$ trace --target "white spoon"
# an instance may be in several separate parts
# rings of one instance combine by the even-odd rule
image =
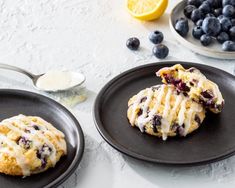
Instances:
[[[75,72],[69,71],[50,71],[46,73],[38,75],[35,75],[21,68],[5,64],[0,63],[0,69],[5,69],[15,71],[23,74],[29,77],[32,81],[35,88],[42,91],[51,92],[55,92],[69,90],[80,85],[85,82],[85,77],[83,74]]]

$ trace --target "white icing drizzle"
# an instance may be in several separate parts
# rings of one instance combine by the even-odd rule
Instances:
[[[138,117],[137,121],[137,125],[143,133],[144,129],[144,127],[146,123],[150,121],[152,118],[153,120],[154,115],[157,114],[157,110],[161,102],[162,96],[163,98],[164,90],[165,86],[164,85],[158,89],[160,89],[160,92],[157,98],[157,100],[154,107],[153,108],[150,112],[149,111],[148,117],[147,117],[143,115],[148,114],[146,113],[148,112],[143,110],[143,114],[139,117]],[[148,101],[150,97],[148,94],[147,99],[145,103],[149,103],[151,101]],[[148,90],[153,90],[150,88],[148,88]],[[152,94],[154,94],[153,92]],[[138,104],[137,105],[138,107]]]
[[[185,117],[186,105],[187,99],[186,98],[182,101],[181,106],[181,107],[178,114],[178,123],[180,126],[183,125]]]
[[[66,153],[66,143],[61,138],[62,142],[57,140],[56,135],[60,137],[64,137],[64,135],[62,132],[58,131],[51,125],[45,121],[40,118],[44,126],[46,123],[46,127],[52,131],[53,132],[51,132],[42,126],[39,127],[43,130],[41,130],[37,130],[37,131],[33,128],[32,124],[35,124],[35,122],[31,122],[29,123],[31,124],[27,125],[21,120],[27,116],[22,115],[18,115],[8,119],[3,120],[0,124],[0,126],[5,126],[9,129],[32,141],[32,148],[35,149],[40,149],[45,142],[52,150],[49,156],[49,158],[53,166],[55,166],[56,162],[56,149],[53,143],[46,137],[45,132],[52,137],[54,137],[57,146]],[[7,144],[9,146],[13,149],[8,151],[6,148],[0,147],[0,151],[8,153],[11,156],[16,158],[17,164],[21,167],[23,175],[26,176],[30,175],[30,170],[28,165],[26,165],[26,160],[22,152],[22,149],[16,142],[5,136],[0,134],[0,141]],[[26,129],[30,131],[31,132],[26,132],[22,130]],[[14,126],[13,122],[14,122],[20,127]],[[40,138],[43,142],[43,143],[39,142]],[[42,135],[42,131],[45,133]],[[57,134],[52,134],[55,133]]]
[[[187,134],[191,124],[190,125],[194,112],[200,112],[204,109],[200,106],[201,105],[194,102],[190,105],[189,109],[186,110],[186,106],[187,102],[192,99],[190,99],[180,94],[175,97],[175,101],[173,106],[170,105],[172,93],[176,91],[175,90],[173,86],[169,85],[160,85],[160,88],[158,90],[157,96],[154,107],[152,109],[148,114],[147,110],[150,103],[154,94],[154,93],[151,88],[147,88],[146,90],[142,90],[138,95],[137,93],[137,98],[134,102],[132,108],[132,113],[131,117],[133,118],[131,122],[135,122],[136,126],[143,132],[144,130],[144,126],[150,121],[154,118],[154,116],[158,114],[158,110],[160,106],[163,101],[163,99],[165,92],[167,92],[164,101],[164,105],[161,122],[162,137],[164,141],[165,140],[167,139],[167,134],[169,133],[173,118],[177,112],[178,109],[178,113],[177,120],[178,118],[178,123],[181,127],[184,123],[185,125],[185,135]],[[147,98],[144,103],[143,101],[142,109],[142,113],[136,120],[136,111],[141,102],[142,97],[147,97]],[[146,96],[146,92],[147,90],[147,94]]]
[[[136,112],[138,105],[140,102],[143,96],[144,92],[145,91],[141,91],[138,95],[137,93],[137,98],[135,102],[133,104],[133,111],[132,115],[130,119],[130,122],[133,126],[134,122],[135,124]]]
[[[168,119],[167,119],[170,109],[171,109],[170,104],[170,98],[172,94],[172,89],[169,88],[166,95],[165,99],[165,103],[162,118],[163,116],[162,121],[161,129],[162,127],[163,140],[166,140],[167,138],[167,134],[169,131],[170,126],[171,122],[170,123]]]

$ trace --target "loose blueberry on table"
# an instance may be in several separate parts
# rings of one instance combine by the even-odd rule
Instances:
[[[162,59],[166,58],[169,52],[169,51],[168,47],[163,44],[157,44],[157,45],[153,47],[152,51],[154,56],[160,59]]]
[[[129,38],[126,43],[126,46],[131,50],[138,50],[139,46],[140,46],[140,42],[138,38],[134,37],[130,38]]]
[[[156,30],[156,31],[150,33],[149,38],[150,41],[154,44],[158,44],[162,42],[164,38],[163,33],[160,31]]]

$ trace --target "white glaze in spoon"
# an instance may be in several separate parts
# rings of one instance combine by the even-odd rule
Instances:
[[[34,85],[36,89],[48,92],[54,92],[63,91],[71,89],[80,85],[85,82],[85,77],[83,74],[71,71],[61,71],[57,70],[53,71],[50,71],[46,73],[38,75],[35,75],[23,69],[13,66],[5,64],[0,64],[0,68],[14,71],[19,72],[26,75],[27,76],[32,80]]]

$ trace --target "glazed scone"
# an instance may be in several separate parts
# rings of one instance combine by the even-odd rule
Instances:
[[[167,85],[163,84],[144,89],[130,99],[128,103],[128,107],[127,116],[131,125],[131,126],[139,128],[141,132],[145,132],[151,135],[162,137],[165,141],[168,136],[185,136],[190,133],[197,129],[203,121],[205,117],[205,110],[201,104],[195,102],[191,99],[178,92],[173,85]]]
[[[219,113],[222,109],[224,104],[224,100],[220,91],[216,83],[212,82],[212,81],[207,79],[199,70],[193,67],[188,69],[184,69],[183,65],[177,64],[171,67],[166,67],[159,70],[156,74],[156,75],[161,77],[162,78],[162,82],[166,84],[172,84],[177,88],[179,92],[181,92],[186,95],[187,95],[192,99],[203,104],[204,107],[215,113]]]
[[[24,176],[28,176],[32,174],[36,174],[45,171],[50,167],[54,167],[61,157],[61,156],[66,155],[67,150],[66,148],[66,144],[63,133],[41,118],[40,117],[32,116],[19,115],[3,120],[0,124],[0,172],[9,175]]]

